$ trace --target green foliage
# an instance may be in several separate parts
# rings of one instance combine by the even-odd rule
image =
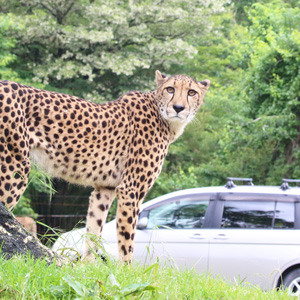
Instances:
[[[35,218],[37,217],[37,213],[32,209],[31,204],[31,199],[34,193],[42,193],[49,194],[49,198],[51,199],[51,194],[55,192],[52,186],[52,181],[51,177],[43,172],[33,165],[31,171],[29,175],[28,185],[26,190],[18,202],[13,211],[14,214],[18,216],[29,216]]]
[[[170,149],[164,172],[172,172],[172,177],[180,176],[176,171],[181,165],[185,173],[192,165],[199,186],[223,185],[227,176],[253,177],[256,184],[280,184],[282,177],[300,178],[300,170],[298,166],[299,158],[299,67],[299,9],[293,2],[271,1],[250,2],[246,5],[239,1],[233,1],[233,6],[227,7],[227,11],[221,15],[212,16],[214,27],[206,40],[198,40],[198,53],[194,60],[189,61],[186,69],[195,77],[201,80],[207,76],[212,80],[212,85],[197,116],[197,121],[188,126],[184,134]],[[193,180],[189,186],[194,187]],[[233,21],[238,19],[239,25]],[[170,184],[170,192],[174,187]],[[245,13],[241,13],[241,6]],[[235,19],[232,14],[237,14]]]
[[[245,46],[238,49],[239,57],[244,57],[244,63],[249,65],[241,82],[238,86],[244,100],[245,108],[241,117],[229,121],[225,127],[222,138],[219,142],[220,149],[213,164],[226,170],[230,171],[235,175],[242,174],[247,177],[253,176],[259,183],[279,184],[282,177],[292,177],[300,175],[298,168],[299,138],[299,83],[299,45],[300,41],[299,26],[300,8],[292,8],[281,1],[275,1],[264,5],[260,3],[255,3],[250,11],[249,39],[244,42]]]
[[[115,300],[122,299],[126,298],[130,296],[134,296],[143,295],[147,291],[155,291],[156,288],[147,283],[136,283],[127,285],[122,288],[120,284],[116,279],[113,273],[110,273],[107,277],[104,283],[100,281],[96,281],[93,287],[87,287],[80,282],[75,280],[71,275],[67,275],[62,278],[64,282],[62,285],[52,287],[52,292],[55,292],[55,297],[62,298],[67,294],[70,294],[77,299],[108,299]]]
[[[45,193],[50,194],[55,193],[55,190],[53,189],[52,180],[51,176],[45,173],[35,165],[33,164],[32,163],[31,171],[29,177],[28,186],[40,193]]]
[[[11,30],[11,34],[17,39],[20,47],[15,50],[15,54],[20,60],[14,65],[18,71],[27,77],[32,73],[32,80],[43,84],[50,88],[59,89],[63,91],[97,101],[105,101],[115,99],[126,91],[134,89],[149,89],[153,84],[154,72],[156,68],[168,69],[173,64],[179,65],[184,63],[185,59],[193,57],[196,53],[195,47],[187,41],[194,34],[201,36],[209,30],[210,24],[207,16],[222,10],[223,0],[213,1],[197,1],[192,7],[187,0],[166,0],[162,6],[160,1],[121,1],[116,0],[104,1],[91,1],[29,0],[27,1],[12,1],[6,8],[6,12],[13,12],[15,16],[12,20],[15,24],[21,22],[20,30]]]
[[[14,215],[19,216],[29,216],[33,218],[37,218],[37,214],[34,211],[31,206],[31,200],[27,198],[24,196],[22,196],[18,202],[16,206],[13,211]]]
[[[8,32],[12,25],[12,23],[10,20],[9,16],[6,16],[0,15],[0,78],[4,78],[8,80],[18,80],[18,76],[16,72],[11,68],[10,69],[9,64],[13,63],[16,59],[16,57],[12,52],[15,46],[16,42],[15,38],[11,38]]]
[[[195,187],[199,187],[199,183],[193,167],[191,165],[185,173],[180,167],[179,171],[170,173],[171,172],[163,172],[156,181],[154,186],[152,190],[151,189],[147,196],[147,199],[152,199],[161,195],[166,194],[172,191],[180,190]]]
[[[233,10],[236,22],[237,22],[246,26],[249,25],[248,12],[249,8],[258,1],[254,0],[234,0],[230,3],[233,3]],[[263,3],[267,3],[271,1],[269,0],[261,0],[258,2]]]

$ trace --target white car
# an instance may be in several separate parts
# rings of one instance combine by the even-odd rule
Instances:
[[[289,187],[288,183],[296,181],[284,179],[281,187],[244,185],[236,186],[233,181],[240,180],[247,181],[252,185],[252,179],[228,178],[228,183],[224,186],[189,189],[168,194],[157,198],[142,205],[135,240],[134,259],[143,263],[150,263],[156,261],[157,257],[162,262],[184,268],[194,268],[200,272],[222,277],[235,282],[247,282],[259,286],[263,289],[277,288],[283,285],[289,289],[289,293],[296,296],[300,295],[300,187]],[[67,249],[75,249],[81,256],[83,252],[85,228],[65,233],[54,243],[53,250],[60,252],[63,248],[65,253],[71,256],[76,253]],[[116,221],[114,220],[104,225],[103,236],[105,251],[117,257]]]

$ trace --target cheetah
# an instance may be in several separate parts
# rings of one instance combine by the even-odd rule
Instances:
[[[97,104],[70,95],[42,90],[8,81],[0,81],[0,199],[8,208],[14,206],[26,188],[32,160],[50,175],[61,178],[71,183],[94,187],[94,191],[90,194],[86,225],[87,232],[100,236],[110,207],[115,197],[117,197],[117,229],[119,258],[125,262],[131,263],[134,245],[134,239],[140,206],[147,192],[151,187],[160,173],[169,145],[181,135],[186,125],[192,120],[202,103],[205,94],[211,82],[207,79],[199,82],[185,75],[177,75],[169,77],[156,70],[155,78],[157,89],[153,91],[144,93],[136,91],[129,92],[116,100],[102,104]],[[87,238],[84,258],[91,256],[93,245],[91,238]]]

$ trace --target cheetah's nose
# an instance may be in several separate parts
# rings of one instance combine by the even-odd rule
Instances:
[[[178,113],[179,113],[184,110],[185,107],[181,105],[175,105],[177,104],[173,105],[173,109]]]

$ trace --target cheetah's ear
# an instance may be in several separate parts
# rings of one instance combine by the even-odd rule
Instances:
[[[167,76],[163,74],[158,70],[156,70],[155,75],[155,79],[157,86],[158,87],[166,81],[167,77]]]
[[[198,82],[198,86],[199,85],[201,89],[203,89],[207,91],[210,85],[211,81],[209,79],[205,79],[205,80]]]

